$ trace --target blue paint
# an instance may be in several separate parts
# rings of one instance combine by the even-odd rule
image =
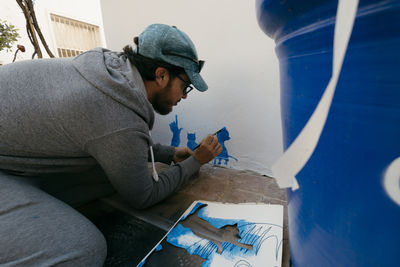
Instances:
[[[229,159],[231,158],[237,161],[238,161],[236,158],[228,154],[228,151],[226,147],[225,142],[231,139],[229,135],[229,133],[225,126],[220,133],[217,134],[218,140],[222,148],[222,152],[214,159],[213,163],[219,165],[225,164],[223,165],[228,165]]]
[[[195,148],[196,148],[198,144],[196,142],[196,134],[195,132],[193,133],[187,133],[187,147],[191,149],[193,152]]]
[[[188,216],[196,212],[196,211],[200,206],[204,205],[204,203],[198,202],[197,202],[193,209],[186,215],[184,216],[182,216],[181,221],[185,220],[187,216]],[[200,209],[199,214],[203,212],[203,210],[201,210]]]
[[[171,146],[178,147],[180,144],[180,134],[183,128],[179,128],[178,123],[178,117],[179,116],[175,115],[175,121],[174,121],[169,124],[170,130],[172,131],[173,135],[171,142]]]
[[[181,224],[177,224],[170,232],[167,236],[167,242],[168,242],[176,246],[181,246],[179,245],[178,244],[178,238],[181,236],[187,235],[192,233],[192,231],[188,228],[183,227]],[[193,250],[192,252],[189,247],[187,249],[190,254],[193,254]]]
[[[216,157],[214,159],[213,163],[217,165],[228,165],[230,159],[235,159],[233,160],[238,161],[238,159],[230,155],[229,154],[225,142],[231,139],[228,131],[226,127],[223,127],[220,132],[217,133],[218,142],[219,142],[222,148],[222,152]],[[179,116],[175,115],[175,120],[169,124],[170,130],[172,131],[173,135],[171,142],[171,146],[178,147],[181,141],[180,139],[180,135],[183,128],[179,128],[178,123],[178,117]],[[198,144],[196,141],[196,133],[194,132],[192,133],[187,133],[187,147],[194,151]]]
[[[159,251],[163,249],[161,248],[163,248],[161,244],[160,244],[156,247],[156,251]]]
[[[328,117],[316,149],[303,169],[296,175],[300,188],[294,192],[288,190],[288,203],[290,254],[294,266],[399,266],[400,207],[389,198],[382,186],[382,179],[388,165],[400,155],[400,77],[399,72],[400,52],[400,0],[360,0],[354,26]],[[284,149],[288,148],[303,128],[318,104],[332,74],[332,53],[337,0],[302,1],[256,0],[257,19],[264,32],[274,39],[276,44],[275,50],[279,58],[281,87],[281,108]]]

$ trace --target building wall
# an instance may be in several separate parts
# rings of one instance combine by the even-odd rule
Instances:
[[[169,125],[177,119],[179,128],[183,128],[180,133],[180,146],[187,146],[187,133],[195,133],[197,143],[206,135],[226,126],[231,139],[224,142],[229,155],[237,159],[230,158],[227,166],[222,161],[222,166],[251,170],[264,174],[271,175],[270,166],[282,153],[282,135],[280,119],[279,76],[278,61],[274,51],[275,44],[259,29],[256,18],[254,1],[210,0],[149,0],[145,1],[135,0],[101,0],[105,34],[108,48],[120,51],[124,45],[133,43],[132,38],[136,36],[148,25],[154,23],[163,23],[177,26],[189,35],[195,43],[200,59],[207,60],[202,73],[209,86],[209,90],[203,93],[192,91],[186,100],[182,100],[169,116],[156,116],[155,126],[152,132],[153,139],[164,144],[171,144],[173,133]]]
[[[104,35],[103,24],[101,14],[101,9],[99,0],[88,0],[84,1],[72,0],[36,0],[34,6],[35,12],[39,25],[52,53],[56,55],[57,51],[51,24],[50,13],[52,13],[92,24],[100,26],[101,46],[106,46]],[[22,11],[15,0],[1,0],[0,9],[0,18],[14,25],[19,29],[19,33],[21,37],[13,46],[13,52],[7,52],[4,50],[0,52],[0,63],[3,64],[9,63],[12,61],[17,44],[25,45],[26,53],[19,52],[16,61],[21,60],[30,59],[34,50],[26,32],[26,22]],[[41,47],[43,57],[49,57],[43,47]]]

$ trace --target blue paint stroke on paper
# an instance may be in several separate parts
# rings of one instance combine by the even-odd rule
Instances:
[[[180,144],[180,134],[183,128],[179,128],[178,125],[178,117],[179,116],[175,115],[175,121],[171,122],[169,125],[171,132],[172,130],[173,136],[171,142],[171,146],[178,147]]]
[[[156,248],[155,250],[158,251],[162,250],[162,248],[163,248],[161,244],[159,244]]]
[[[195,132],[193,133],[187,133],[187,147],[191,149],[193,152],[195,148],[196,148],[198,144],[196,142],[196,134]]]
[[[217,134],[218,140],[222,148],[222,152],[215,158],[213,163],[219,165],[220,165],[223,163],[224,165],[228,165],[229,159],[231,158],[237,161],[238,161],[237,158],[234,157],[228,154],[228,151],[226,147],[225,142],[231,139],[229,135],[229,133],[225,126],[220,133]]]
[[[237,224],[241,238],[238,240],[240,243],[252,245],[254,249],[252,250],[245,249],[227,242],[222,242],[223,250],[222,254],[228,254],[229,257],[234,254],[239,256],[252,255],[256,255],[265,241],[271,239],[275,245],[275,251],[274,255],[277,260],[282,243],[282,240],[278,238],[279,237],[271,232],[274,227],[282,228],[281,226],[267,223],[254,223],[243,220],[241,220],[207,219],[211,224],[215,220],[219,220],[219,224],[223,226]],[[167,237],[168,242],[176,246],[185,248],[189,253],[198,255],[207,260],[212,254],[217,252],[217,246],[213,242],[206,239],[202,239],[188,246],[183,245],[179,243],[179,237],[186,236],[192,236],[195,234],[188,228],[184,227],[179,223],[169,234]]]

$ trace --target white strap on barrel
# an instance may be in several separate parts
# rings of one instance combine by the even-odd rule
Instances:
[[[323,129],[325,125],[340,73],[355,20],[358,4],[358,0],[339,0],[336,17],[336,22],[334,34],[333,59],[333,70],[332,75],[321,99],[306,125],[290,146],[279,159],[275,162],[271,168],[273,175],[277,181],[278,185],[282,188],[291,188],[295,191],[299,186],[295,177],[301,170],[309,160],[317,145]]]

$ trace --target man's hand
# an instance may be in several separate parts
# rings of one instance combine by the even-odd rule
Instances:
[[[195,150],[194,155],[195,158],[199,161],[200,165],[202,165],[210,161],[220,154],[222,152],[222,148],[218,141],[218,140],[217,136],[213,135],[208,135],[208,136],[204,138],[201,142],[199,147]]]
[[[192,155],[193,155],[194,152],[187,147],[176,147],[175,146],[174,151],[173,161],[176,163],[180,162],[186,159]]]

